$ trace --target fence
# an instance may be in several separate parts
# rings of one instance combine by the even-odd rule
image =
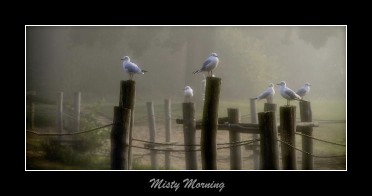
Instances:
[[[215,129],[221,131],[228,131],[229,135],[229,142],[221,143],[216,143],[209,146],[216,156],[218,150],[226,149],[230,149],[230,169],[242,169],[242,160],[248,158],[241,153],[241,146],[249,146],[245,149],[253,152],[253,161],[254,169],[279,169],[280,152],[282,159],[282,169],[297,169],[295,151],[302,152],[302,169],[313,169],[313,158],[324,158],[345,157],[345,155],[329,156],[321,156],[313,154],[313,140],[324,142],[334,145],[342,146],[346,145],[317,138],[312,135],[313,127],[319,127],[318,123],[312,123],[310,102],[304,101],[300,102],[300,116],[302,122],[296,124],[295,110],[295,106],[287,107],[280,107],[280,126],[277,125],[275,119],[276,105],[265,104],[265,112],[258,113],[258,119],[255,107],[255,102],[251,102],[251,123],[240,123],[241,116],[237,108],[229,108],[227,112],[229,116],[214,120],[216,124]],[[195,120],[195,109],[193,103],[183,103],[183,119],[176,119],[176,124],[183,124],[184,143],[172,142],[171,130],[172,130],[171,124],[172,120],[170,104],[170,100],[165,100],[165,142],[157,142],[155,137],[156,133],[156,120],[152,101],[147,103],[149,131],[150,139],[146,140],[132,137],[129,131],[133,126],[134,119],[133,112],[130,108],[134,101],[129,101],[129,106],[124,106],[125,104],[123,96],[134,96],[125,89],[124,84],[122,81],[119,106],[115,108],[114,122],[94,129],[69,133],[42,134],[34,131],[27,130],[27,132],[39,135],[74,135],[86,133],[98,130],[109,126],[113,126],[111,133],[111,158],[112,162],[111,169],[131,169],[131,148],[147,150],[151,152],[140,155],[136,154],[137,157],[151,155],[151,169],[159,169],[159,165],[157,161],[159,153],[164,153],[165,161],[164,169],[172,169],[171,157],[178,158],[184,158],[185,162],[185,169],[198,169],[197,152],[202,152],[203,148],[203,143],[197,143],[196,135],[196,131],[203,128],[202,120]],[[240,134],[258,134],[262,137],[254,137],[249,140],[241,140]],[[302,136],[302,149],[295,146],[295,135]],[[203,169],[216,169],[216,158],[211,157],[209,167],[203,167]],[[184,153],[184,156],[177,156],[173,153]],[[211,96],[207,92],[206,101]],[[121,115],[116,115],[118,111],[122,111]],[[276,139],[279,133],[280,139]],[[134,89],[134,83],[132,83],[133,87],[129,87]],[[134,90],[128,91],[134,93]]]
[[[81,92],[74,92],[74,104],[72,107],[64,104],[64,92],[57,92],[56,97],[56,113],[54,110],[56,117],[56,124],[58,132],[62,134],[66,132],[66,131],[71,132],[78,132],[80,129],[81,107]],[[29,106],[29,119],[27,123],[27,129],[33,130],[35,126],[35,101],[36,91],[28,91],[27,94],[27,99]],[[50,115],[53,112],[48,112],[50,113],[45,113]]]

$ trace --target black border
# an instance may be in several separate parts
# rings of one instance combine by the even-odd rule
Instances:
[[[181,181],[186,178],[196,178],[202,181],[222,181],[226,184],[223,192],[237,191],[243,194],[275,192],[290,193],[293,186],[305,193],[319,193],[319,189],[324,193],[333,193],[332,189],[342,189],[350,185],[354,172],[354,152],[350,146],[354,143],[351,130],[349,126],[355,122],[352,116],[348,115],[348,153],[347,167],[348,171],[324,171],[320,172],[312,171],[307,172],[303,171],[190,171],[64,171],[24,171],[24,140],[19,140],[11,146],[23,147],[12,152],[21,155],[17,165],[20,170],[21,179],[28,186],[42,190],[44,186],[52,189],[58,193],[64,193],[71,194],[72,189],[78,189],[82,191],[95,192],[95,190],[109,193],[113,191],[120,191],[116,194],[129,194],[125,191],[148,192],[173,192],[169,190],[162,190],[150,189],[148,181],[153,178],[162,178],[172,180]],[[16,29],[21,32],[20,36],[24,36],[24,25],[123,25],[143,24],[148,25],[156,24],[163,25],[173,24],[204,25],[208,24],[235,25],[242,24],[257,25],[302,25],[306,24],[327,25],[333,24],[338,25],[347,25],[348,49],[348,72],[347,76],[348,86],[348,114],[356,110],[351,108],[349,103],[356,101],[351,95],[351,84],[355,74],[353,67],[356,55],[354,50],[355,46],[354,38],[357,34],[355,27],[344,14],[342,9],[337,13],[332,13],[328,19],[321,16],[329,10],[311,10],[300,14],[301,9],[292,12],[285,10],[273,13],[272,17],[266,15],[268,11],[264,10],[260,13],[251,13],[250,11],[258,8],[244,6],[243,16],[226,18],[224,10],[230,8],[227,6],[222,10],[217,11],[216,17],[199,18],[193,15],[197,10],[174,16],[170,13],[164,16],[145,14],[151,17],[127,17],[132,13],[122,11],[126,9],[114,10],[119,14],[104,16],[81,13],[77,10],[71,12],[63,11],[55,12],[51,9],[45,12],[34,10],[25,14],[27,16]],[[200,189],[196,190],[185,190],[189,192],[217,192]],[[24,131],[16,132],[21,134],[16,138],[24,138]],[[20,44],[24,45],[24,40],[19,38]],[[260,17],[264,17],[264,21],[259,21]],[[25,130],[23,126],[17,130]],[[76,17],[76,13],[83,16]],[[330,186],[337,183],[337,187]],[[282,22],[288,20],[292,22]],[[335,19],[340,20],[335,23]]]

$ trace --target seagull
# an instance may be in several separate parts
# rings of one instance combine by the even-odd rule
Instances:
[[[186,86],[184,89],[185,102],[191,102],[191,98],[193,97],[193,91],[191,87],[190,86]]]
[[[121,60],[123,60],[123,61],[122,65],[125,72],[129,73],[130,77],[130,81],[131,80],[133,79],[133,75],[136,74],[143,74],[148,71],[144,70],[142,70],[134,63],[130,62],[130,58],[128,56],[124,56]]]
[[[310,82],[309,84],[308,82],[304,84],[296,93],[303,99],[304,96],[308,93],[309,93],[310,89],[310,85],[311,87]]]
[[[193,72],[195,74],[201,72],[206,71],[208,72],[208,76],[212,76],[213,78],[213,75],[212,70],[217,67],[219,62],[218,55],[215,53],[211,53],[211,54],[205,61],[200,69]]]
[[[258,101],[262,99],[266,99],[267,101],[267,103],[273,103],[273,97],[275,93],[274,86],[274,84],[272,83],[270,83],[267,89],[258,96],[254,98],[251,99],[254,100],[258,99]]]
[[[286,83],[283,81],[281,81],[281,82],[277,84],[277,85],[281,86],[279,88],[280,94],[281,94],[283,98],[287,99],[287,105],[291,105],[289,104],[290,100],[301,100],[301,97],[292,90],[290,88],[286,87]]]

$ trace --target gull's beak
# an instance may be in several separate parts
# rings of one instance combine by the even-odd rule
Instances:
[[[279,85],[281,84],[277,84],[275,85]]]
[[[123,58],[120,60],[125,60]]]

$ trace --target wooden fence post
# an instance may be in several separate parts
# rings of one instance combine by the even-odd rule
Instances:
[[[77,133],[80,129],[80,114],[81,98],[81,92],[75,92],[75,111],[74,109],[75,113],[75,119],[76,123],[75,126],[75,130]]]
[[[156,131],[155,120],[155,116],[154,111],[153,102],[147,102],[148,119],[149,125],[150,142],[155,142]],[[154,170],[158,169],[157,158],[157,152],[154,150],[150,150],[151,164],[152,169]],[[150,148],[154,148],[156,146],[152,145],[149,145]]]
[[[35,105],[34,100],[36,95],[36,91],[29,91],[26,96],[28,100],[29,104],[29,120],[28,125],[31,130],[35,129],[34,128],[34,121],[35,109]]]
[[[281,140],[289,144],[281,143],[282,159],[282,165],[284,170],[295,170],[296,168],[296,156],[295,149],[290,146],[295,146],[295,133],[296,107],[294,106],[283,106],[281,107],[280,108],[280,125],[281,129],[280,132]]]
[[[217,168],[216,155],[217,157],[216,138],[218,122],[218,110],[220,91],[221,83],[221,79],[216,77],[207,77],[206,87],[205,94],[205,99],[203,111],[202,127],[201,134],[201,145],[202,167],[205,170],[216,170]]]
[[[57,104],[56,102],[57,108],[57,129],[59,133],[63,133],[63,92],[57,92]]]
[[[230,166],[231,170],[241,170],[242,168],[241,148],[241,146],[234,146],[234,144],[230,144],[233,146],[230,149]],[[240,123],[240,117],[239,110],[236,108],[229,108],[227,109],[228,117],[228,122],[231,124],[235,124]],[[229,130],[229,142],[232,143],[241,141],[240,133],[239,133],[235,131]]]
[[[131,80],[127,80],[125,81],[121,81],[120,86],[120,90],[119,107],[131,109],[131,115],[129,131],[129,156],[128,160],[129,164],[129,169],[133,168],[132,167],[132,136],[134,120],[134,114],[135,96],[135,92],[136,94],[135,87],[135,81]]]
[[[261,159],[260,161],[261,165],[261,169],[266,170],[277,170],[279,167],[278,151],[277,142],[277,130],[275,116],[275,112],[269,111],[271,112],[264,112],[258,113],[259,123],[259,127],[261,135],[260,137],[261,139],[261,150],[260,148],[261,156],[260,154]]]
[[[114,124],[112,128],[111,135],[111,169],[114,170],[128,170],[129,168],[128,158],[129,158],[128,154],[129,146],[129,136],[128,131],[130,123],[130,113],[131,115],[130,109],[118,107],[119,106],[115,106],[114,109],[114,118],[113,122]]]
[[[312,122],[312,114],[311,105],[309,101],[308,101],[303,100],[299,102],[300,110],[300,114],[301,122]],[[302,153],[302,169],[305,170],[312,170],[313,168],[313,158],[310,154]],[[313,141],[312,139],[305,136],[302,136],[302,149],[307,152],[313,154]],[[309,135],[307,136],[312,136],[313,131],[313,127],[307,127],[303,129],[302,130],[302,134]]]
[[[186,170],[197,170],[197,154],[195,144],[196,146],[196,139],[195,135],[196,131],[196,127],[195,110],[194,103],[190,102],[187,102],[183,103],[183,122],[184,142],[185,146],[184,148],[186,152],[185,153]]]
[[[27,117],[28,117],[26,124],[27,127],[25,128],[33,130],[35,126],[35,105],[34,100],[36,95],[36,91],[27,91],[26,94],[26,103],[29,104],[29,108]]]
[[[258,123],[257,113],[256,106],[256,101],[252,99],[250,101],[250,107],[251,123]],[[258,147],[254,147],[253,152],[253,168],[256,170],[260,169],[259,168],[260,162],[259,164],[260,156],[259,152],[260,153],[258,149],[259,149]],[[259,134],[252,134],[252,139],[257,140],[255,139],[259,139]],[[259,146],[260,142],[257,142],[256,145]]]
[[[266,112],[271,111],[276,112],[276,109],[277,105],[273,103],[264,103],[264,111]]]
[[[31,98],[30,107],[30,127],[32,131],[34,128],[34,121],[35,109],[35,105],[32,99],[34,98]]]
[[[166,141],[167,143],[171,142],[171,100],[169,99],[165,99],[164,103],[165,119],[165,131]],[[169,151],[165,151],[165,169],[169,170],[171,165],[170,153],[172,153]]]
[[[205,101],[205,95],[206,83],[206,79],[203,79],[202,82],[202,86],[203,92],[202,97],[202,101]]]

